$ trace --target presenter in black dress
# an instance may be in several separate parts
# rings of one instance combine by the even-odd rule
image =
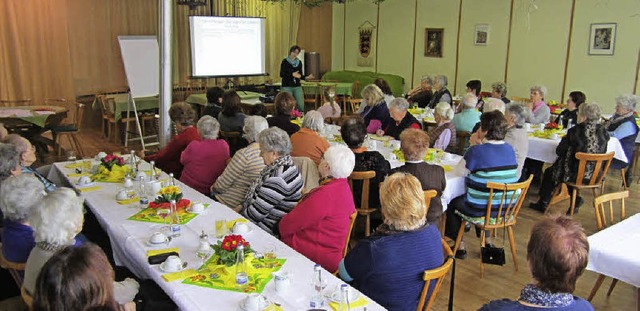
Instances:
[[[280,71],[280,76],[282,79],[282,91],[292,94],[297,103],[298,109],[300,112],[304,112],[304,104],[303,91],[301,85],[301,80],[306,79],[312,79],[314,78],[312,74],[305,77],[303,74],[303,69],[302,62],[296,57],[299,55],[301,48],[297,45],[293,45],[289,51],[289,56],[282,60]]]

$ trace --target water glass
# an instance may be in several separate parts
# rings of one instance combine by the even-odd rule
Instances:
[[[268,268],[272,268],[276,266],[276,259],[277,257],[276,252],[276,248],[274,244],[268,244],[265,248],[263,253],[265,266]]]

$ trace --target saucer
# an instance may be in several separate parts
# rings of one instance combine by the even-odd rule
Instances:
[[[248,226],[248,230],[245,232],[235,232],[232,227],[231,231],[232,233],[237,235],[242,234],[247,234],[253,231],[253,228],[250,226]]]
[[[244,311],[248,311],[250,309],[247,309],[246,305],[248,297],[247,297],[243,299],[239,302],[240,309]],[[265,297],[266,298],[262,301],[265,302],[261,305],[259,310],[264,311],[262,310],[266,310],[271,304],[271,302]]]
[[[76,186],[78,186],[80,188],[90,187],[95,185],[95,182],[89,182],[91,183],[87,183],[80,185],[81,184],[76,184]]]
[[[146,242],[147,246],[152,247],[158,247],[167,246],[171,240],[167,237],[164,242],[158,243],[153,243],[149,240],[146,240]]]
[[[352,303],[356,301],[356,300],[360,298],[360,293],[356,290],[352,288],[350,288],[348,292],[349,296],[348,298],[350,303]],[[333,292],[329,298],[332,302],[340,303],[341,301],[341,290],[337,290]]]
[[[200,211],[194,211],[190,208],[186,208],[188,209],[184,209],[189,213],[196,214],[200,214],[205,212],[206,210],[206,208]]]
[[[166,273],[171,273],[180,272],[186,269],[185,268],[183,265],[179,270],[168,270],[164,268],[165,263],[164,262],[158,266],[161,272]]]

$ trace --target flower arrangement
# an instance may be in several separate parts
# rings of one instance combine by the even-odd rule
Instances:
[[[237,253],[237,249],[238,245],[243,245],[245,254],[249,253],[254,251],[250,248],[250,244],[240,235],[236,235],[232,234],[224,237],[222,241],[219,240],[216,244],[211,247],[215,250],[215,254],[219,256],[217,264],[223,264],[227,266],[231,266],[235,264]]]
[[[158,195],[154,201],[149,204],[149,208],[169,208],[171,199],[176,201],[176,207],[179,209],[185,208],[189,206],[191,202],[187,199],[183,199],[183,194],[180,188],[176,186],[168,186],[164,187],[157,193]]]
[[[550,130],[555,130],[559,129],[559,125],[555,122],[550,122],[545,125],[545,129]]]
[[[100,159],[101,165],[105,167],[109,170],[111,170],[114,165],[120,166],[124,166],[126,164],[125,160],[121,157],[113,154],[110,154]]]
[[[291,117],[294,118],[298,118],[302,117],[302,115],[300,111],[299,111],[295,108],[294,108],[291,113]]]
[[[101,158],[95,174],[91,177],[92,181],[107,182],[123,182],[125,177],[129,173],[130,169],[126,164],[125,160],[121,157],[113,154],[109,154]]]

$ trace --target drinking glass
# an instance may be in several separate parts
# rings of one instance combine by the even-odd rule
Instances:
[[[211,248],[203,249],[205,248],[199,248],[196,252],[195,254],[197,258],[199,258],[201,262],[200,267],[201,268],[203,268],[205,261],[211,254]]]
[[[169,210],[171,209],[163,208],[158,208],[156,211],[157,215],[163,219],[164,226],[161,228],[166,229],[170,228],[169,227],[167,224],[167,219],[171,211]]]
[[[215,222],[215,226],[216,232],[215,236],[219,239],[224,237],[226,234],[228,230],[227,225],[227,221],[224,219],[217,219]]]
[[[75,150],[68,150],[67,153],[67,160],[70,161],[76,161],[77,159],[76,153]]]
[[[276,266],[276,257],[277,259],[276,252],[276,248],[274,244],[269,244],[265,247],[264,252],[264,262],[266,267],[268,268],[272,268]]]

